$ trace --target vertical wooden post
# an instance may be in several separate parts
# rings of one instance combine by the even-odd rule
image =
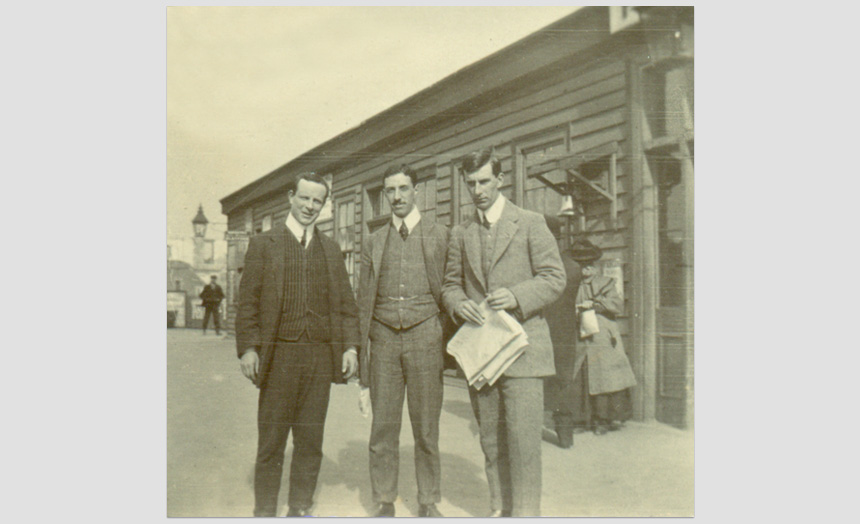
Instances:
[[[631,363],[640,384],[633,389],[634,415],[636,420],[650,421],[656,418],[657,371],[656,348],[657,266],[657,222],[654,186],[645,155],[643,141],[644,112],[643,105],[643,92],[640,65],[634,60],[629,60],[627,66],[628,90],[629,154],[630,174],[632,189],[632,248],[631,257],[632,281],[631,306],[632,348]]]
[[[460,195],[461,183],[457,174],[458,169],[453,160],[450,164],[451,190],[451,221],[450,226],[452,227],[460,223],[461,193]]]
[[[694,168],[692,156],[686,141],[683,138],[680,142],[680,154],[681,170],[685,191],[685,235],[683,253],[684,272],[685,276],[685,341],[687,362],[686,377],[686,401],[684,423],[686,428],[693,428],[694,416],[694,384],[693,380],[694,366],[694,237]]]
[[[519,148],[516,144],[512,144],[511,147],[514,160],[514,203],[518,206],[525,207],[524,195],[525,191],[525,179],[524,158]]]
[[[618,208],[617,199],[617,168],[616,164],[617,158],[617,153],[613,152],[610,158],[609,170],[608,189],[609,194],[613,196],[613,199],[610,203],[610,222],[612,229],[617,229],[617,223]]]

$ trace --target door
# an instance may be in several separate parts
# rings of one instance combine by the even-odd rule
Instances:
[[[658,295],[656,321],[657,363],[656,417],[658,421],[684,428],[692,426],[693,408],[693,190],[693,175],[692,142],[683,142],[666,151],[653,153],[648,157],[657,187]]]

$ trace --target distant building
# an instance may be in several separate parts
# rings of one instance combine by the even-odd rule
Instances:
[[[688,428],[693,421],[693,7],[586,7],[457,72],[307,152],[221,200],[231,240],[227,271],[238,276],[248,237],[285,218],[289,208],[287,192],[297,173],[308,171],[332,175],[332,217],[319,220],[319,228],[340,243],[345,264],[355,287],[361,248],[368,234],[388,222],[391,213],[382,194],[382,172],[390,164],[408,163],[419,174],[419,210],[439,222],[453,226],[475,212],[457,169],[461,156],[480,147],[493,146],[506,174],[503,193],[517,205],[540,213],[567,216],[565,242],[584,237],[604,249],[603,272],[617,278],[625,300],[625,312],[617,321],[639,384],[633,391],[636,420],[657,420]]]
[[[168,276],[167,281],[168,307],[178,311],[184,307],[184,321],[182,326],[176,324],[175,327],[201,327],[205,308],[200,307],[199,295],[209,282],[212,275],[216,275],[220,286],[225,289],[227,245],[224,226],[217,227],[206,218],[201,204],[196,215],[192,220],[193,234],[186,237],[168,239]],[[222,303],[221,313],[223,318],[227,318],[227,303]],[[181,299],[179,294],[184,294],[185,298]],[[180,307],[180,301],[186,305]]]

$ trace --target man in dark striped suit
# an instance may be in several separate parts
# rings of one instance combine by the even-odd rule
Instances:
[[[275,516],[287,438],[292,430],[294,449],[290,470],[288,516],[309,516],[322,459],[322,441],[331,383],[344,383],[356,372],[359,337],[357,309],[340,249],[334,241],[319,232],[314,225],[329,194],[328,186],[318,174],[307,173],[297,176],[295,188],[288,191],[291,207],[286,222],[252,238],[246,255],[239,295],[239,307],[236,321],[237,349],[243,374],[260,388],[258,411],[258,449],[255,470],[255,516]]]

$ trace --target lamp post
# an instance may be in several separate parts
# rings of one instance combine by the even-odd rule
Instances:
[[[207,226],[209,222],[203,212],[202,203],[199,207],[197,214],[192,221],[194,232],[195,237],[200,238],[205,238]]]

